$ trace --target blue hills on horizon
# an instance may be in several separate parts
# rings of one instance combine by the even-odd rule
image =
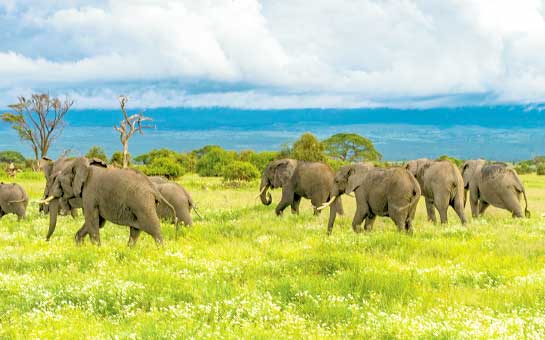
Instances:
[[[460,158],[483,158],[506,161],[522,160],[545,154],[545,109],[540,106],[488,106],[423,109],[389,109],[385,108],[359,109],[313,109],[251,110],[224,108],[162,108],[145,110],[145,115],[153,118],[154,129],[145,130],[145,136],[135,135],[130,142],[130,151],[134,156],[158,148],[168,148],[178,151],[189,151],[210,144],[220,145],[225,148],[234,150],[253,149],[259,151],[280,149],[281,145],[295,141],[302,133],[309,131],[321,139],[340,132],[354,132],[370,138],[386,160],[404,160],[425,157],[434,158],[444,154]],[[122,117],[120,110],[87,109],[70,111],[67,117],[67,126],[58,142],[52,146],[50,157],[58,157],[64,150],[71,149],[75,155],[82,155],[93,145],[100,145],[110,154],[120,149],[118,134],[113,130],[113,124],[118,124]],[[15,132],[6,124],[0,121],[0,150],[16,150],[31,158],[30,146],[20,142]],[[129,114],[136,113],[139,109],[129,109]]]

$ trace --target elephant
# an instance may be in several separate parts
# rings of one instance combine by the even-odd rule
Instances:
[[[181,219],[184,224],[188,226],[192,226],[192,219],[190,213],[192,208],[198,215],[195,204],[190,195],[182,186],[176,183],[167,181],[166,183],[159,184],[153,183],[155,187],[161,194],[174,208],[176,212],[174,216],[169,206],[162,202],[159,202],[157,209],[158,218],[167,219],[173,222],[175,217]]]
[[[269,206],[272,202],[272,196],[267,190],[282,187],[282,197],[278,205],[275,210],[276,215],[281,215],[287,206],[291,206],[291,212],[298,215],[300,202],[302,198],[310,199],[314,209],[315,216],[320,212],[317,208],[330,199],[331,190],[334,180],[335,173],[328,165],[320,162],[312,162],[300,161],[292,159],[281,159],[269,163],[263,173],[261,179],[259,195],[263,204]],[[337,213],[342,214],[344,213],[341,199],[339,197],[331,207]]]
[[[486,164],[488,163],[481,159],[478,160],[469,160],[463,163],[461,167],[461,171],[465,186],[465,199],[468,190],[470,194],[470,204],[473,217],[477,217],[485,212],[489,205],[510,211],[513,217],[523,217],[520,201],[520,194],[524,196],[525,203],[524,216],[530,217],[525,189],[515,170],[502,163],[498,163]]]
[[[120,225],[130,226],[129,246],[134,246],[141,232],[144,231],[152,236],[158,245],[164,244],[156,209],[159,202],[163,202],[172,209],[173,215],[177,216],[175,210],[157,190],[147,176],[135,169],[125,169],[107,168],[105,163],[97,159],[88,159],[84,157],[75,158],[73,163],[56,176],[48,197],[45,202],[62,197],[66,199],[81,198],[84,212],[84,224],[77,232],[75,238],[77,243],[81,243],[88,233],[92,242],[100,245],[100,237],[99,232],[107,220]],[[176,229],[178,228],[177,217],[175,217]]]
[[[169,181],[166,177],[160,176],[148,176],[149,179],[152,183],[157,184],[162,184],[169,183]]]
[[[77,218],[78,210],[83,207],[81,198],[74,197],[68,198],[60,197],[48,202],[48,204],[40,203],[40,211],[49,214],[49,226],[45,241],[49,241],[56,228],[57,220],[58,215],[64,215],[71,214],[72,218]],[[55,178],[64,170],[72,166],[75,160],[63,157],[55,161],[45,157],[40,162],[40,166],[46,178],[46,185],[44,191],[44,199],[50,196],[50,191]]]
[[[441,222],[444,224],[448,222],[447,212],[449,205],[455,210],[462,224],[466,224],[467,221],[464,212],[464,181],[458,168],[448,160],[436,161],[424,158],[408,162],[405,167],[415,176],[420,186],[422,195],[425,199],[427,211],[428,219],[434,223],[436,222],[435,208],[438,210]]]
[[[0,182],[0,219],[5,215],[11,213],[17,215],[17,220],[19,221],[26,218],[26,211],[29,201],[28,196],[24,189],[18,184],[14,183],[6,183]]]
[[[331,194],[334,197],[355,192],[357,207],[352,223],[353,230],[357,233],[361,232],[361,223],[365,221],[364,229],[369,232],[377,216],[389,216],[394,222],[400,231],[412,232],[412,222],[414,218],[417,204],[421,194],[420,186],[414,176],[403,168],[366,168],[355,165],[348,165],[340,168],[337,172]],[[331,213],[328,228],[328,234],[331,234],[335,217]]]

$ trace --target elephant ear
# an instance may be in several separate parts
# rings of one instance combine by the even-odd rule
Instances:
[[[418,168],[418,162],[416,161],[410,161],[406,164],[405,165],[405,169],[409,171],[412,175],[416,176],[416,175]]]
[[[97,166],[105,168],[107,168],[107,163],[102,160],[98,158],[91,158],[89,162],[91,166]]]
[[[289,160],[283,160],[279,161],[274,170],[273,181],[275,187],[279,187],[285,185],[290,179],[293,175],[295,169],[295,165]]]
[[[352,172],[353,173],[349,175],[345,192],[347,194],[349,194],[357,189],[363,182],[365,174]]]
[[[46,157],[43,157],[42,160],[39,161],[39,166],[42,170],[47,180],[51,174],[51,171],[53,167],[53,161]]]
[[[70,171],[74,174],[74,178],[72,186],[73,191],[75,197],[81,197],[83,186],[88,177],[90,169],[90,163],[87,159],[82,157],[74,161],[73,165],[69,168],[64,171]]]

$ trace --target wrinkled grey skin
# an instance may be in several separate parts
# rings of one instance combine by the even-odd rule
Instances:
[[[6,183],[0,182],[0,219],[5,215],[11,213],[17,215],[18,221],[26,218],[26,209],[28,205],[28,198],[27,194],[23,188],[19,185],[15,183]]]
[[[62,197],[52,200],[48,205],[40,204],[40,211],[49,214],[49,226],[45,241],[49,241],[56,228],[57,220],[58,215],[65,215],[70,214],[73,218],[77,217],[78,209],[82,208],[82,203],[80,198],[73,197],[69,199]],[[50,196],[50,192],[55,178],[63,171],[74,164],[75,159],[61,158],[55,161],[45,158],[40,161],[40,166],[46,178],[46,186],[44,190],[44,199]]]
[[[195,207],[195,205],[189,193],[180,185],[176,183],[167,181],[159,184],[155,182],[153,183],[155,187],[168,202],[175,209],[176,215],[174,215],[172,210],[168,205],[161,201],[159,203],[157,207],[157,214],[159,218],[168,220],[174,223],[176,217],[182,221],[186,226],[192,226],[191,209]],[[153,181],[157,179],[155,179],[149,179]]]
[[[335,192],[348,194],[354,191],[357,205],[356,212],[352,224],[353,230],[358,233],[362,231],[360,225],[365,221],[364,229],[368,231],[372,229],[376,216],[387,216],[392,219],[400,231],[412,232],[412,222],[421,192],[417,180],[404,168],[374,168],[359,170],[346,166],[338,171],[335,178]],[[332,225],[328,225],[328,232],[331,233]]]
[[[313,206],[315,215],[319,213],[316,208],[329,200],[335,174],[329,166],[323,163],[317,162],[307,162],[290,159],[282,159],[270,162],[262,174],[260,188],[260,197],[263,204],[269,206],[272,202],[272,198],[270,193],[268,193],[268,189],[282,188],[282,197],[278,205],[275,210],[276,215],[281,215],[287,206],[291,206],[291,212],[298,215],[301,198],[305,198],[310,199]],[[335,210],[335,213],[343,214],[342,200],[339,199],[329,207]]]
[[[473,217],[477,217],[485,212],[488,206],[490,205],[510,211],[514,217],[523,217],[520,201],[520,195],[523,195],[525,202],[524,216],[530,217],[525,189],[515,170],[502,163],[488,164],[483,160],[470,160],[463,163],[461,168],[462,176],[464,180],[466,192],[469,191],[470,195],[470,204]]]
[[[85,221],[83,227],[78,230],[75,237],[79,244],[88,233],[93,243],[100,244],[99,230],[107,220],[120,225],[130,226],[129,246],[135,245],[141,231],[144,231],[152,236],[157,244],[162,244],[163,240],[160,228],[160,222],[156,210],[158,204],[161,200],[166,201],[156,189],[151,181],[142,173],[133,169],[124,169],[106,168],[105,164],[98,160],[91,160],[81,157],[74,160],[73,164],[65,169],[56,177],[50,194],[58,198],[62,197],[66,199],[81,198],[83,207]]]
[[[166,177],[160,176],[148,176],[149,179],[152,183],[157,184],[162,184],[169,183],[169,181]]]
[[[464,212],[464,183],[459,169],[448,160],[437,161],[426,159],[419,159],[411,161],[406,164],[406,169],[415,176],[420,186],[422,196],[424,196],[427,210],[428,220],[436,223],[435,207],[438,211],[443,224],[448,222],[447,212],[449,205],[453,208],[459,217],[462,224],[467,222]]]
[[[360,174],[374,168],[374,164],[369,162],[364,162],[360,163],[356,163],[341,167],[335,174],[334,184],[332,187],[330,197],[336,197],[336,200],[340,199],[341,195],[345,194],[348,180],[349,177],[354,174]],[[330,209],[330,213],[327,232],[329,236],[331,234],[336,217],[336,212],[334,209]]]

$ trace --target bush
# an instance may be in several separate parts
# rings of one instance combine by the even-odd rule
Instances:
[[[25,163],[25,158],[21,153],[14,151],[4,151],[0,152],[0,163],[9,163],[13,162],[18,164]]]
[[[291,158],[298,160],[318,162],[323,162],[327,159],[324,152],[325,150],[324,145],[312,134],[307,132],[302,135],[293,145],[291,149]]]
[[[536,167],[536,171],[537,175],[545,175],[545,163],[539,163]]]
[[[175,179],[182,176],[185,172],[183,166],[177,162],[174,158],[170,157],[164,157],[160,158],[154,158],[152,162],[143,168],[143,172],[147,175],[152,176],[163,176],[169,179]]]
[[[240,152],[237,156],[237,160],[251,163],[259,171],[263,171],[269,163],[279,157],[279,152],[274,152],[266,151],[258,153],[252,150],[245,150]]]
[[[519,163],[515,168],[516,172],[519,174],[528,174],[533,172],[533,170],[531,166],[526,163]]]
[[[259,177],[260,173],[254,165],[248,162],[240,161],[233,161],[233,162],[225,166],[222,173],[224,180],[229,181],[250,181]]]
[[[119,151],[117,151],[113,153],[111,158],[110,161],[111,164],[116,166],[118,167],[122,167],[123,165],[123,152]],[[128,165],[131,165],[132,161],[132,157],[131,157],[130,153],[126,156],[128,156]]]
[[[108,159],[106,154],[103,148],[98,146],[94,146],[90,148],[85,157],[90,158],[95,158],[105,161],[103,162],[107,162]]]
[[[178,153],[172,150],[165,148],[161,148],[163,149],[154,149],[149,152],[145,154],[140,155],[135,158],[134,159],[135,162],[142,163],[145,165],[151,164],[154,159],[159,158],[173,158],[175,159],[178,155]]]
[[[235,160],[235,153],[226,151],[220,147],[215,146],[206,150],[206,154],[205,152],[196,163],[196,172],[201,176],[208,176],[217,177],[222,176],[223,172],[223,168]]]
[[[442,155],[436,160],[448,160],[458,167],[459,167],[463,164],[463,160],[453,157],[446,155]]]

